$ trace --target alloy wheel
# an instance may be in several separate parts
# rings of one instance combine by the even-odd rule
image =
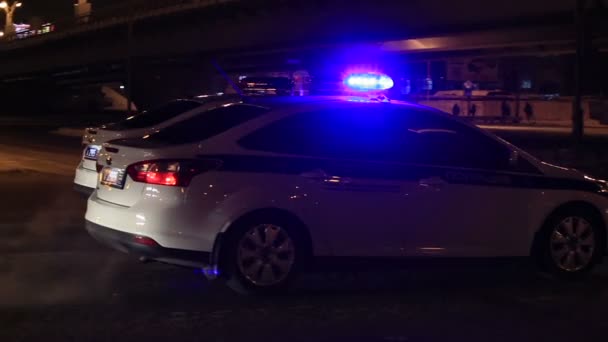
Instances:
[[[240,270],[244,277],[257,286],[270,286],[278,284],[288,276],[294,264],[295,258],[294,244],[286,230],[278,226],[270,224],[262,224],[250,228],[239,241],[238,248],[237,262]]]
[[[565,271],[570,272],[575,272],[583,269],[590,264],[593,258],[595,247],[595,239],[593,227],[588,221],[581,217],[573,216],[565,218],[558,224],[554,228],[550,237],[550,247],[551,255],[556,266]]]

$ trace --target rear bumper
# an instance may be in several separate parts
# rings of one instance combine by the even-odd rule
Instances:
[[[80,194],[87,198],[95,191],[95,188],[92,188],[77,184],[74,184],[73,187],[74,190]]]
[[[85,226],[89,234],[99,242],[122,252],[135,255],[147,259],[183,266],[192,267],[199,267],[206,268],[210,263],[210,252],[195,251],[166,248],[156,244],[156,245],[143,244],[136,242],[136,235],[108,228],[86,220]]]
[[[75,172],[74,183],[76,185],[83,188],[90,188],[91,192],[97,187],[98,173],[94,170],[90,170],[83,167],[79,165]]]

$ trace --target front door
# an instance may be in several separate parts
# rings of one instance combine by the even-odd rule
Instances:
[[[416,151],[408,150],[405,157],[411,163],[416,165],[418,186],[417,197],[420,201],[413,221],[414,229],[407,228],[412,233],[407,240],[407,255],[427,255],[464,257],[505,256],[520,254],[522,237],[526,236],[528,227],[526,214],[529,203],[530,190],[515,187],[512,179],[532,170],[521,164],[519,168],[509,164],[510,148],[494,139],[468,126],[441,118],[433,122],[418,122],[410,129],[411,141],[415,141]]]

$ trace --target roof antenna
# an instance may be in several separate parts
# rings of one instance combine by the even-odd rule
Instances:
[[[245,97],[240,87],[235,83],[233,81],[225,72],[219,65],[216,60],[212,60],[212,64],[221,75],[236,92],[239,96],[244,97]]]

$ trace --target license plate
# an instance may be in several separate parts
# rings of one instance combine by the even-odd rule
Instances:
[[[88,146],[85,151],[85,158],[88,159],[93,160],[97,160],[99,150],[98,147],[94,146]]]
[[[101,176],[101,184],[109,186],[114,188],[123,189],[124,185],[125,177],[125,170],[123,169],[109,167],[105,167],[102,171]]]

